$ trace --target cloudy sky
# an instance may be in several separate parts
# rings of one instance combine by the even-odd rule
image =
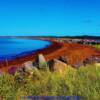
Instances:
[[[99,35],[100,37],[100,0],[0,0],[0,35],[42,35],[58,35],[56,36],[65,35]]]

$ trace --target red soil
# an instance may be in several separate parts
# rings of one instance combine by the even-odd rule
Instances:
[[[72,66],[77,64],[78,63],[83,63],[83,61],[84,61],[88,58],[92,56],[96,57],[100,57],[100,51],[99,51],[96,49],[92,47],[84,45],[78,44],[64,44],[66,43],[62,44],[62,47],[58,50],[53,53],[52,53],[48,55],[46,55],[46,58],[49,60],[53,58],[51,57],[57,58],[55,57],[64,56],[65,57],[68,63],[68,64],[72,65]]]
[[[51,46],[48,47],[48,48],[35,52],[37,53],[31,53],[33,54],[24,57],[18,58],[17,58],[14,60],[7,62],[8,61],[2,62],[0,62],[0,70],[5,71],[5,72],[9,70],[8,69],[12,66],[16,66],[17,64],[17,67],[20,67],[21,64],[27,61],[34,61],[38,54],[42,53],[42,55],[43,53],[47,61],[51,60],[55,58],[59,58],[60,56],[64,56],[69,64],[72,65],[74,65],[78,63],[78,62],[82,63],[85,59],[86,61],[86,58],[93,56],[100,57],[100,51],[92,47],[79,44],[76,44],[72,43],[74,44],[64,43],[58,43],[53,41]]]

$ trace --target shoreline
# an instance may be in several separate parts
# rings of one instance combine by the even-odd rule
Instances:
[[[35,51],[37,52],[32,52],[29,54],[25,56],[21,57],[17,57],[13,60],[9,61],[4,61],[0,62],[0,70],[2,71],[6,71],[7,72],[10,67],[15,66],[20,67],[20,65],[28,61],[34,61],[39,54],[43,54],[45,56],[51,53],[60,48],[61,48],[61,44],[58,43],[54,41],[46,39],[45,40],[40,38],[39,40],[42,40],[51,42],[51,43],[48,47]],[[52,50],[52,48],[53,48],[53,49]]]
[[[29,61],[35,61],[39,54],[43,54],[47,62],[48,61],[55,59],[58,59],[60,57],[64,57],[67,62],[67,64],[68,64],[75,67],[77,65],[84,64],[84,61],[87,61],[87,59],[92,57],[93,55],[94,59],[96,57],[100,59],[100,50],[98,50],[95,48],[90,46],[74,43],[64,43],[58,42],[53,39],[48,39],[40,38],[36,38],[38,39],[51,42],[51,45],[50,45],[46,48],[39,50],[34,53],[34,52],[26,56],[21,57],[17,57],[17,58],[11,61],[7,62],[8,61],[2,62],[0,62],[0,70],[6,72],[7,72],[9,68],[13,66],[20,67],[20,65],[21,65],[26,62]]]

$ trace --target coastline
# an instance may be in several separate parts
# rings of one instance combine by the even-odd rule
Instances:
[[[33,52],[25,56],[21,57],[17,57],[13,60],[9,61],[1,61],[0,64],[0,70],[6,72],[7,72],[10,67],[15,66],[20,67],[20,65],[28,61],[34,61],[39,54],[43,54],[45,56],[51,53],[52,52],[53,52],[58,49],[61,48],[61,44],[56,42],[56,41],[45,39],[40,38],[39,40],[42,40],[51,42],[51,44],[47,47],[43,49],[39,50],[38,50],[35,52]]]
[[[30,54],[26,56],[21,57],[17,57],[17,58],[11,61],[0,62],[0,70],[5,71],[3,72],[7,72],[10,67],[14,66],[21,67],[19,66],[28,61],[33,61],[37,58],[39,54],[43,54],[46,60],[47,61],[55,59],[58,59],[59,57],[63,57],[67,60],[65,61],[69,61],[66,63],[72,66],[75,66],[79,64],[79,65],[84,64],[82,63],[88,59],[86,58],[96,57],[100,58],[100,50],[98,50],[95,48],[90,46],[74,43],[64,43],[58,42],[53,39],[37,38],[35,39],[38,39],[51,42],[51,45],[50,45],[46,48],[36,51],[35,53],[33,52]]]

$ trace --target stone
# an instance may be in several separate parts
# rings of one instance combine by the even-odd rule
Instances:
[[[98,57],[96,57],[92,56],[87,58],[83,61],[84,65],[88,64],[99,63],[100,63],[100,58]]]
[[[67,61],[65,57],[64,56],[60,56],[59,59],[61,61],[65,63],[67,63]]]
[[[0,78],[3,74],[3,73],[0,69]]]
[[[94,61],[97,63],[100,63],[100,57],[94,57]]]
[[[67,64],[59,60],[55,59],[52,60],[48,62],[49,64],[49,69],[54,72],[61,73],[59,74],[64,74],[67,68]]]
[[[16,66],[12,66],[12,67],[8,69],[8,73],[14,75],[17,69],[17,67]]]
[[[48,69],[48,67],[47,62],[44,56],[42,55],[44,54],[40,54],[38,55],[38,59],[39,69],[49,70]]]
[[[83,64],[82,62],[78,62],[74,64],[71,66],[75,68],[80,68]],[[85,65],[86,64],[84,64],[84,65]]]
[[[29,61],[25,62],[22,66],[24,67],[26,71],[30,71],[34,69],[33,68],[36,66],[33,66],[33,62],[32,61]]]

